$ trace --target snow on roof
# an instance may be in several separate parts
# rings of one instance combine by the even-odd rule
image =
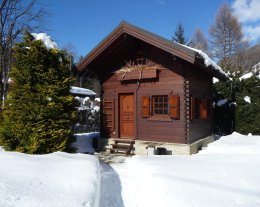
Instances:
[[[70,92],[73,94],[78,94],[88,96],[96,96],[97,94],[93,91],[89,89],[83,88],[72,86],[71,87]]]
[[[205,64],[202,66],[209,70],[212,74],[218,78],[223,79],[228,79],[228,75],[213,61],[203,52],[199,50],[171,41],[170,40],[141,28],[124,21],[123,21],[93,49],[77,64],[77,70],[81,71],[82,70],[86,70],[87,67],[89,71],[90,70],[96,70],[93,68],[87,66],[98,57],[96,56],[102,55],[105,50],[107,50],[109,45],[110,45],[121,35],[129,34],[129,35],[134,37],[174,55],[175,55],[193,64],[195,63],[197,58],[199,59],[203,59]],[[99,62],[102,63],[102,61]]]
[[[188,46],[177,43],[178,44],[196,52],[202,56],[203,57],[205,66],[210,67],[210,66],[216,70],[220,73],[224,75],[225,77],[229,78],[228,74],[224,72],[222,68],[216,64],[213,60],[211,60],[207,54],[201,50],[196,49]]]
[[[45,33],[32,33],[31,35],[37,40],[41,40],[48,49],[58,48],[57,43],[51,40],[51,37],[49,36]]]

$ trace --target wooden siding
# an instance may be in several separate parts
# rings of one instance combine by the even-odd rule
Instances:
[[[199,70],[200,69],[192,68],[195,66],[189,65],[189,69],[187,73],[187,79],[189,82],[189,95],[192,95],[192,97],[201,100],[205,99],[209,100],[212,99],[212,77],[209,75]],[[188,139],[190,143],[197,141],[199,139],[204,138],[211,135],[212,133],[212,120],[210,116],[202,120],[200,117],[194,118],[193,116],[193,118],[190,122],[188,130],[189,131],[189,135]],[[190,98],[188,98],[188,101],[190,101]],[[189,112],[189,114],[191,113],[193,112]],[[194,103],[193,106],[194,108]]]
[[[138,139],[148,141],[154,141],[178,143],[187,143],[186,124],[185,122],[186,118],[185,108],[184,75],[184,64],[179,60],[173,60],[172,56],[156,48],[149,48],[149,61],[157,65],[158,65],[158,78],[155,80],[123,82],[119,81],[116,73],[110,73],[107,77],[103,77],[102,85],[103,95],[102,93],[103,99],[114,98],[115,102],[115,130],[107,135],[110,137],[120,137],[120,129],[118,115],[119,117],[119,94],[130,93],[134,94],[135,100],[135,138]],[[166,117],[159,117],[151,116],[145,119],[142,114],[142,97],[147,96],[151,98],[157,95],[166,95],[170,98],[171,95],[178,95],[180,112],[178,119],[171,119],[170,116]]]

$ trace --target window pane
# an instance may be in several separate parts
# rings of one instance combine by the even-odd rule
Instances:
[[[153,114],[160,115],[168,114],[168,96],[153,96],[153,108],[154,106],[153,110]]]

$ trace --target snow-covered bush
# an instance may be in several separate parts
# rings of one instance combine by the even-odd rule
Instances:
[[[256,134],[260,134],[260,127],[259,123],[260,117],[260,80],[259,71],[255,71],[244,74],[238,72],[230,75],[231,79],[228,81],[215,83],[214,86],[217,92],[214,100],[215,104],[214,111],[214,122],[215,132],[223,134],[231,134],[234,130],[240,133],[245,134],[251,133]]]
[[[77,106],[78,112],[78,119],[77,123],[74,128],[74,132],[77,133],[89,132],[98,131],[100,130],[100,99],[98,98],[92,99],[89,97],[84,98],[76,97],[74,98],[77,100],[78,100],[80,106],[78,108]]]

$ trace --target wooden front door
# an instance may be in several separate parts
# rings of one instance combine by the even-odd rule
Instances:
[[[134,120],[134,113],[135,115],[134,106],[134,95],[132,94],[123,94],[125,95],[120,95],[120,117],[119,121],[120,129],[120,137],[123,138],[133,138],[134,136],[134,125],[135,127]]]

